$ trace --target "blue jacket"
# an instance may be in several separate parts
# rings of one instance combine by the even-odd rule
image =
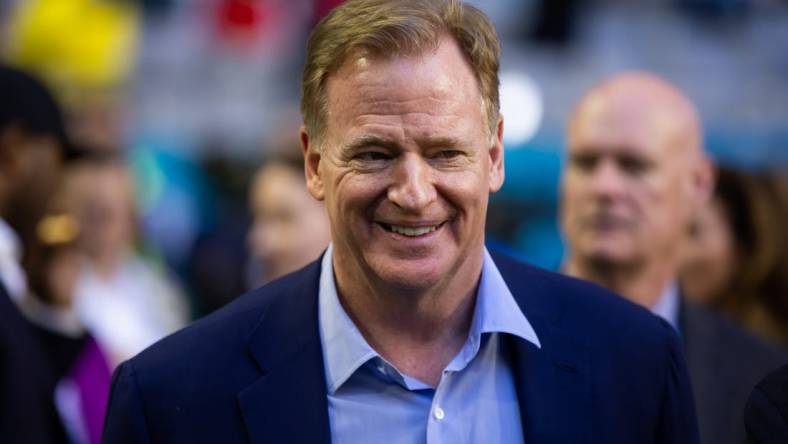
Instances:
[[[104,443],[330,443],[325,380],[318,323],[318,288],[320,261],[245,295],[224,308],[165,339],[118,367],[114,376],[109,410],[105,425]],[[642,308],[592,284],[551,273],[493,254],[494,261],[541,341],[542,349],[513,336],[505,336],[514,372],[526,443],[698,443],[698,434],[692,394],[679,340],[671,327]]]

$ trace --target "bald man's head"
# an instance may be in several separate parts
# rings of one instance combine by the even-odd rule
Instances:
[[[665,80],[648,73],[634,72],[612,77],[590,90],[574,109],[568,128],[568,157],[562,185],[562,224],[570,251],[570,262],[582,262],[587,266],[614,267],[618,266],[641,267],[657,261],[672,263],[677,260],[679,246],[693,217],[693,212],[710,194],[712,177],[711,168],[703,152],[699,119],[694,106],[684,94]]]
[[[644,135],[660,139],[653,142],[667,149],[672,149],[676,155],[698,155],[702,153],[701,129],[697,111],[688,98],[672,84],[652,74],[643,72],[627,72],[608,79],[590,90],[575,108],[571,118],[569,130],[570,146],[573,144],[571,138],[588,136],[588,131],[605,131],[608,137],[623,140],[630,140],[635,144]]]

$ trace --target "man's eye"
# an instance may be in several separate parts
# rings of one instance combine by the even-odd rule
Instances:
[[[460,156],[464,153],[458,150],[450,150],[446,149],[448,150],[442,150],[438,152],[437,157],[443,159],[452,159]]]
[[[385,160],[389,159],[389,155],[385,153],[376,151],[368,151],[366,152],[362,152],[356,155],[355,158],[356,160],[367,161],[378,161]]]
[[[589,171],[594,169],[597,163],[598,159],[597,157],[589,155],[575,155],[570,158],[570,164],[574,167],[579,169],[583,171]]]
[[[619,164],[622,169],[628,173],[633,175],[637,175],[645,173],[650,167],[650,163],[646,160],[634,157],[623,157],[619,159]]]

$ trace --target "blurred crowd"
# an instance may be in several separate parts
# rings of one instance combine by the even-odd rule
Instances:
[[[0,310],[0,441],[98,443],[113,368],[159,339],[223,305],[240,294],[296,270],[319,257],[331,240],[325,208],[306,191],[294,101],[287,94],[298,87],[293,72],[308,28],[339,1],[205,0],[192,2],[191,11],[211,11],[212,44],[220,59],[239,59],[256,80],[233,71],[222,76],[244,84],[223,89],[211,116],[202,121],[174,103],[183,97],[175,93],[144,104],[137,100],[147,81],[160,85],[196,81],[155,69],[156,37],[167,48],[196,35],[170,33],[158,24],[185,7],[174,0],[31,0],[0,3]],[[712,197],[698,208],[681,244],[678,284],[684,297],[708,309],[777,350],[788,347],[788,209],[788,168],[779,157],[754,166],[730,158],[713,166]],[[492,202],[488,238],[517,256],[528,257],[527,245],[513,240],[531,220],[532,196],[514,191],[520,199]],[[547,5],[532,16],[538,23],[527,37],[557,52],[568,51],[580,2],[566,1],[558,11]],[[705,2],[682,2],[696,14],[708,13],[719,19],[743,9],[749,1]],[[256,121],[255,106],[233,105],[233,98],[251,93],[270,119]],[[187,13],[179,20],[168,19],[174,28],[194,26]],[[788,136],[766,152],[788,152]],[[205,129],[200,141],[188,130],[196,121]],[[528,175],[507,166],[507,182]],[[526,116],[504,110],[507,125]],[[559,225],[552,214],[551,225],[544,239]],[[538,180],[558,182],[557,175],[546,175]],[[549,251],[562,251],[560,242],[548,246]],[[228,119],[239,126],[220,127]]]

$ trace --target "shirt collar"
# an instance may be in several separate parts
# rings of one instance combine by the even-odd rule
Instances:
[[[332,394],[364,363],[377,355],[361,334],[347,314],[339,301],[334,278],[332,260],[333,245],[330,243],[322,258],[319,288],[319,324],[324,360],[328,393]]]
[[[0,254],[6,255],[18,261],[21,259],[21,243],[19,238],[15,231],[0,217]]]
[[[678,284],[673,280],[663,291],[656,303],[651,309],[652,313],[664,319],[676,329],[678,330],[679,293]]]
[[[21,302],[26,295],[27,291],[27,282],[25,274],[20,264],[22,253],[21,243],[19,238],[15,231],[0,217],[0,284],[4,285],[9,297],[16,302]]]
[[[333,247],[330,243],[322,259],[319,289],[319,325],[322,344],[328,393],[332,394],[347,381],[354,372],[368,361],[380,355],[367,342],[345,311],[339,300],[334,278],[332,259]],[[484,249],[484,258],[475,307],[468,340],[458,354],[447,366],[447,370],[459,371],[467,365],[478,353],[483,333],[508,333],[519,337],[540,347],[540,343],[532,326],[522,312],[487,250]]]

